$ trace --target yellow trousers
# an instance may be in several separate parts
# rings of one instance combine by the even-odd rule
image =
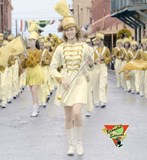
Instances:
[[[108,70],[106,64],[99,64],[94,66],[93,77],[94,77],[93,80],[93,93],[94,105],[104,104],[107,103],[107,86],[108,74]]]
[[[8,68],[8,73],[7,86],[7,90],[8,94],[7,92],[8,96],[8,101],[12,100],[13,98],[12,84],[13,79],[13,75],[11,74],[13,74],[12,70],[12,66]]]
[[[147,70],[145,70],[144,77],[144,97],[147,98]]]
[[[140,90],[140,79],[141,79],[140,75],[140,71],[138,70],[137,69],[135,76],[135,86],[136,92],[139,92]]]
[[[139,92],[140,84],[140,77],[139,72],[141,71],[135,70],[131,71],[130,70],[131,76],[131,81],[130,79],[131,88],[132,92]]]
[[[115,59],[115,67],[114,65],[116,77],[117,83],[117,87],[120,87],[121,85],[121,77],[119,73],[121,68],[121,60],[117,59]]]
[[[19,89],[21,89],[26,86],[26,71],[24,71],[19,77]]]
[[[48,85],[49,81],[48,83],[49,80],[48,75],[48,66],[43,66],[45,67],[42,67],[43,74],[45,83],[41,85],[40,84],[39,91],[39,104],[43,104],[46,103],[46,100],[49,93],[49,89]]]
[[[87,83],[88,87],[87,97],[88,95],[87,104],[87,111],[89,112],[93,111],[94,106],[93,103],[93,72],[91,71],[87,71],[90,81]]]
[[[4,72],[0,72],[0,100],[2,101],[1,105],[6,105],[7,103],[8,96],[7,95],[7,79],[8,81],[7,76],[8,72],[8,68],[6,68]]]
[[[139,71],[140,81],[139,89],[140,95],[144,95],[145,87],[145,71],[143,70],[141,71]]]
[[[13,78],[11,79],[13,79],[12,83],[13,89],[12,87],[13,95],[13,96],[17,96],[19,92],[19,77],[18,72],[19,74],[19,68],[17,60],[16,60],[14,65],[12,67],[12,72]]]
[[[121,80],[121,85],[125,91],[129,90],[128,91],[131,89],[130,82],[129,80],[126,80],[124,75],[125,73],[124,72],[120,74]],[[121,69],[119,70],[124,69],[122,68],[126,65],[127,61],[122,61],[121,64],[121,68],[120,66]]]

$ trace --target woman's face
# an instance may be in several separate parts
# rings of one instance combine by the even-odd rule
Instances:
[[[96,39],[96,43],[98,46],[101,42],[101,40],[100,39]]]
[[[36,43],[35,39],[28,39],[27,43],[28,47],[32,47],[35,46],[35,41]]]
[[[117,43],[117,45],[118,47],[122,47],[122,43]]]
[[[130,44],[129,42],[126,42],[124,45],[125,48],[128,48]]]
[[[132,45],[131,47],[134,52],[137,48],[137,46],[136,45]]]
[[[147,44],[145,43],[144,44],[143,42],[142,47],[145,51],[147,48]]]
[[[75,27],[71,27],[65,30],[65,34],[68,40],[73,40],[75,37],[77,32]]]
[[[44,47],[44,42],[39,42],[40,46],[40,49],[43,49]]]

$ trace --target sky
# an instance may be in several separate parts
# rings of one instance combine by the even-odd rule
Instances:
[[[57,34],[57,35],[61,37],[61,34],[57,32],[57,28],[59,23],[59,20],[61,17],[54,9],[55,4],[60,0],[12,0],[12,4],[14,9],[13,8],[12,15],[12,32],[15,36],[16,34],[16,19],[17,21],[18,33],[22,33],[20,31],[20,20],[24,20],[22,21],[29,20],[55,20],[55,22],[53,25],[49,25],[44,28],[44,33],[43,31],[42,35],[46,35],[49,33]],[[27,37],[29,33],[25,32],[23,33],[24,37]],[[72,5],[72,0],[67,0],[68,4]]]

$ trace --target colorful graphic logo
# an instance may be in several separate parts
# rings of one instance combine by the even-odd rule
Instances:
[[[125,133],[129,125],[125,125],[119,124],[121,125],[103,125],[106,127],[103,129],[102,130],[105,134],[110,136],[110,137],[113,141],[116,146],[116,147],[120,147],[123,146],[122,142],[126,137],[126,133]]]

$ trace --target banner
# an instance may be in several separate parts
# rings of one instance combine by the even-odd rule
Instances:
[[[24,33],[28,28],[28,23],[25,19],[25,23],[23,24],[25,24],[24,29]]]
[[[48,25],[52,25],[57,21],[55,20],[33,20],[31,21],[36,21],[38,25],[42,28],[46,27]],[[20,25],[19,29],[20,27],[20,32],[24,32],[22,31],[26,32],[28,28],[29,20],[22,20],[22,18],[19,22],[19,27]]]
[[[38,25],[43,28],[47,26],[47,25],[51,25],[54,24],[55,20],[40,20],[39,22],[38,20]]]
[[[23,30],[23,20],[20,20],[20,32],[24,31]]]

